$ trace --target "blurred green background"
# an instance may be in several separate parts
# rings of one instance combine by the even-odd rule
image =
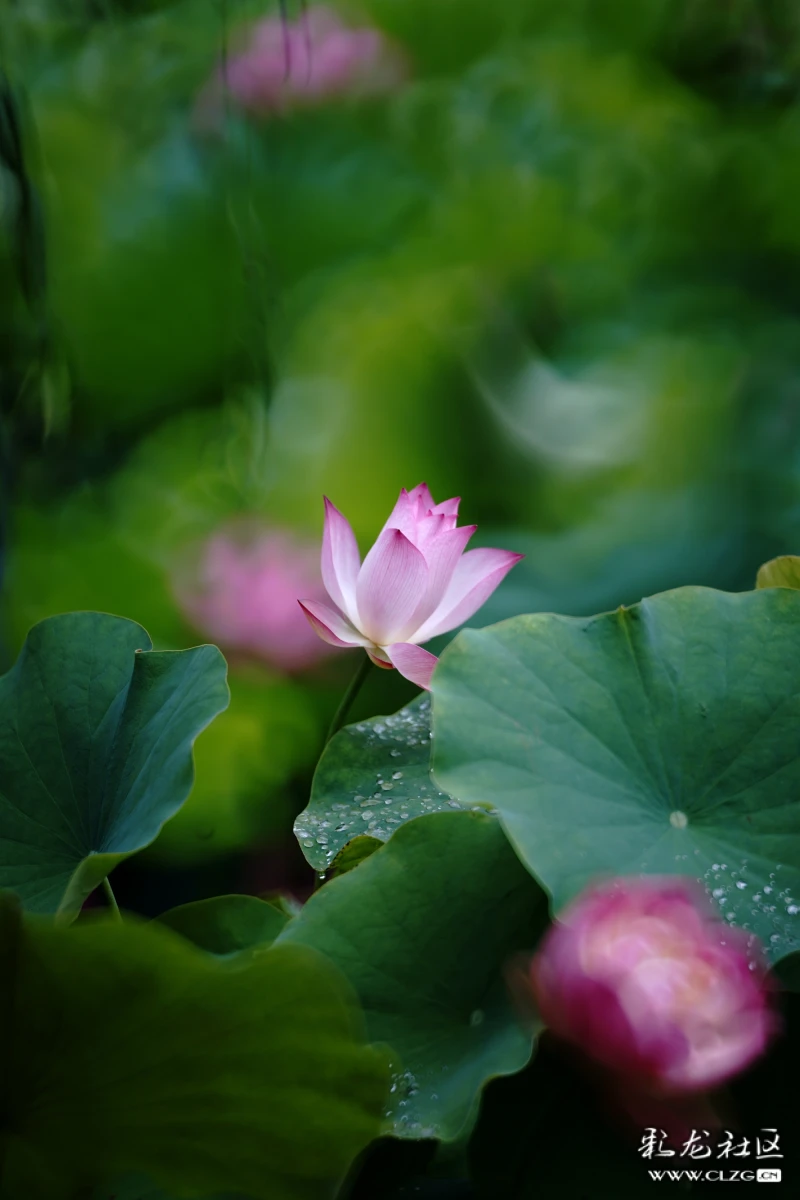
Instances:
[[[0,400],[2,404],[2,658],[10,666],[31,624],[61,610],[102,609],[141,621],[159,649],[219,640],[231,663],[232,706],[198,742],[195,792],[149,853],[152,869],[227,864],[252,888],[298,885],[289,840],[330,715],[355,664],[349,652],[286,665],[281,621],[294,620],[295,578],[283,559],[215,579],[211,606],[225,604],[227,634],[191,600],[210,586],[202,565],[211,537],[234,546],[297,542],[298,553],[318,555],[323,492],[349,517],[365,550],[401,489],[426,479],[437,500],[460,493],[464,520],[480,524],[475,544],[503,545],[528,555],[471,624],[533,610],[592,613],[683,583],[747,589],[761,561],[800,546],[800,6],[793,0],[379,0],[335,6],[343,29],[380,31],[379,87],[310,88],[317,66],[278,62],[281,103],[248,104],[221,83],[220,64],[246,52],[257,23],[279,16],[265,0],[18,0],[5,5],[0,26],[3,84],[0,124]],[[395,672],[373,672],[355,713],[392,711],[415,693]],[[285,26],[311,45],[312,10],[289,2]]]

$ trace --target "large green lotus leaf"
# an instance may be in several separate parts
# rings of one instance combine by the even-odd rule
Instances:
[[[83,901],[118,862],[152,842],[164,822],[178,810],[193,786],[192,742],[228,702],[225,659],[213,645],[177,652],[150,652],[151,640],[141,626],[120,617],[86,612],[51,617],[32,628],[13,668],[0,681],[0,886],[16,891],[29,909],[70,915],[78,911]]]
[[[797,947],[800,886],[800,593],[777,588],[733,595],[702,588],[682,588],[588,620],[543,614],[519,617],[479,631],[463,631],[446,650],[434,675],[435,779],[466,802],[490,796],[519,855],[561,907],[597,876],[639,873],[683,873],[701,877],[727,918],[761,937],[773,961]]]
[[[363,1024],[345,980],[325,958],[305,946],[272,947],[234,970],[154,922],[88,920],[65,928],[33,916],[20,923],[6,900],[1,948],[14,965],[2,975],[3,1038],[4,1196],[32,1200],[70,1200],[93,1185],[126,1172],[142,1172],[172,1195],[238,1191],[256,1200],[306,1200],[329,1196],[357,1153],[378,1133],[389,1080],[387,1054],[363,1044]]]
[[[767,562],[760,567],[757,576],[756,584],[757,588],[766,588],[779,587],[800,589],[800,557],[787,555],[775,558]]]
[[[509,1001],[503,971],[511,955],[532,948],[546,919],[545,897],[515,856],[497,820],[484,812],[447,812],[420,817],[401,827],[391,840],[352,870],[323,885],[277,939],[276,945],[303,943],[323,951],[348,976],[360,999],[372,1040],[388,1043],[400,1058],[388,1114],[389,1130],[399,1137],[455,1139],[474,1118],[482,1085],[491,1077],[519,1070],[530,1057],[533,1031],[520,1025]]]
[[[380,716],[346,727],[338,732],[324,750],[314,776],[309,804],[295,821],[295,832],[307,861],[316,870],[324,873],[345,845],[359,835],[367,835],[379,841],[387,841],[404,822],[420,815],[447,809],[462,809],[462,804],[436,786],[430,777],[430,696],[423,694],[391,716]]]
[[[289,915],[271,903],[249,895],[230,894],[217,896],[178,906],[162,914],[157,920],[205,951],[222,958],[237,957],[256,948],[261,949],[271,944],[290,920]]]

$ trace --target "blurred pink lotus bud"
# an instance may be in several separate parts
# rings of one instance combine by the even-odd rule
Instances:
[[[762,963],[747,953],[745,935],[714,918],[701,892],[685,879],[624,879],[588,890],[562,914],[546,936],[529,969],[529,979],[540,1015],[555,1035],[572,1044],[621,1079],[652,1095],[675,1096],[708,1090],[740,1072],[762,1054],[777,1026]]]
[[[324,595],[315,546],[298,540],[289,532],[234,522],[213,535],[202,547],[194,569],[181,573],[175,589],[178,600],[191,623],[225,650],[259,658],[280,669],[290,671],[309,666],[329,653],[312,633],[297,606],[298,594]]]
[[[222,96],[226,89],[235,103],[253,113],[266,116],[289,107],[314,106],[334,97],[376,94],[394,89],[407,75],[407,67],[403,54],[379,31],[371,27],[347,28],[333,10],[324,6],[313,6],[292,23],[277,16],[268,17],[251,28],[249,39],[238,53],[233,53],[200,98],[199,113],[207,118],[219,114]]]
[[[322,577],[329,596],[336,608],[309,599],[299,602],[314,630],[328,643],[341,647],[362,646],[375,664],[385,668],[396,667],[402,675],[426,690],[437,659],[418,644],[451,630],[474,614],[523,555],[499,549],[480,548],[463,553],[477,526],[457,527],[458,497],[436,505],[425,483],[408,492],[404,488],[380,535],[361,564],[355,536],[347,520],[326,497],[322,555]]]

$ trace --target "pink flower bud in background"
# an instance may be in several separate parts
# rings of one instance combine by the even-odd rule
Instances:
[[[197,629],[228,652],[234,651],[263,660],[280,670],[291,671],[312,665],[330,652],[312,632],[297,605],[298,594],[324,595],[316,547],[299,540],[289,532],[235,521],[216,533],[202,545],[194,567],[180,572],[175,587],[176,598],[190,621]]]
[[[249,39],[238,52],[233,52],[200,98],[197,111],[205,123],[220,113],[222,96],[226,89],[234,103],[252,113],[267,116],[286,108],[315,106],[338,96],[360,96],[393,90],[407,76],[407,65],[402,53],[379,31],[371,27],[347,28],[333,10],[324,6],[313,6],[294,21],[282,21],[279,16],[268,17],[251,28]]]
[[[319,637],[338,647],[363,647],[373,662],[382,668],[396,668],[405,677],[427,690],[437,659],[418,644],[457,627],[476,612],[523,555],[499,549],[481,548],[463,553],[477,526],[457,527],[458,497],[436,505],[426,484],[420,484],[409,493],[404,489],[375,543],[361,564],[355,536],[347,520],[326,497],[321,569],[327,592],[335,607],[306,598],[299,603]]]
[[[746,951],[746,936],[713,917],[700,891],[684,879],[625,879],[590,889],[563,912],[546,936],[529,969],[529,980],[540,1015],[554,1035],[575,1046],[610,1072],[651,1095],[676,1096],[708,1090],[740,1072],[763,1053],[777,1025],[761,962]]]

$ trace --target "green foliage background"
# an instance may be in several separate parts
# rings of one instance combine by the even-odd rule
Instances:
[[[147,631],[152,659],[205,641],[176,600],[178,570],[200,540],[241,516],[318,541],[324,492],[346,513],[366,549],[400,489],[426,478],[437,500],[458,493],[481,542],[527,554],[470,625],[551,612],[582,618],[685,583],[738,591],[752,587],[759,564],[777,557],[759,582],[793,584],[800,533],[800,8],[791,0],[368,0],[335,6],[352,22],[373,22],[404,51],[409,77],[384,97],[335,100],[258,119],[231,105],[217,128],[202,124],[197,100],[227,48],[236,46],[252,20],[279,10],[267,0],[26,0],[0,9],[0,264],[1,670],[10,670],[33,624],[82,609],[121,615]],[[360,1038],[348,1015],[355,991],[374,1037],[397,1041],[410,1062],[393,1123],[459,1143],[483,1083],[522,1066],[529,1049],[498,999],[485,1026],[445,996],[437,1022],[412,989],[394,1010],[368,970],[406,909],[378,886],[398,873],[416,831],[458,829],[471,863],[504,831],[554,895],[568,892],[556,854],[563,831],[532,834],[518,796],[491,795],[469,756],[485,734],[497,755],[497,729],[450,727],[430,780],[417,708],[400,718],[396,789],[372,805],[386,778],[381,756],[396,727],[377,718],[342,733],[326,752],[296,831],[309,864],[334,876],[298,919],[233,903],[181,914],[173,928],[223,960],[212,969],[268,972],[271,937],[315,972],[348,1044]],[[202,733],[212,709],[183,733],[183,791],[193,737],[196,777],[182,810],[168,796],[138,840],[78,848],[60,872],[102,876],[97,855],[141,854],[156,876],[285,846],[308,794],[324,731],[353,664],[342,654],[292,676],[262,658],[229,655],[230,706]],[[556,1171],[533,1172],[508,1121],[502,1143],[524,1160],[510,1183],[483,1161],[497,1118],[553,1067],[546,1057],[514,1082],[495,1079],[470,1153],[476,1181],[524,1198]],[[442,731],[486,700],[474,661],[497,672],[498,632],[458,641],[441,667]],[[499,875],[509,882],[510,940],[524,943],[537,885],[503,864],[504,838],[476,874],[474,907]],[[364,1082],[364,1113],[312,1181],[286,1183],[287,1196],[336,1178],[376,1128],[381,1065]],[[431,973],[468,915],[417,860],[405,873],[444,922],[425,950]],[[395,672],[375,672],[353,717],[395,712],[414,692]],[[579,626],[537,616],[510,627],[536,661],[558,632],[564,657]],[[83,1186],[80,1136],[56,1162],[15,1142],[20,1179],[40,1160],[42,1195],[68,1159],[74,1185]],[[147,1162],[113,1157],[108,1167],[126,1172],[123,1195],[156,1197]],[[480,958],[490,997],[504,996],[489,913]],[[788,688],[780,646],[759,661],[761,696]],[[163,985],[168,991],[182,943],[163,940]],[[435,1094],[430,1080],[443,1063],[466,1084]],[[350,928],[363,902],[382,915],[372,932]],[[55,961],[63,951],[33,924],[28,938]],[[252,1176],[226,1176],[212,1170],[215,1188],[252,1188]],[[64,976],[63,1010],[89,1022]],[[426,1011],[425,1056],[410,1011]],[[542,1113],[543,1142],[557,1144],[553,1118]],[[589,715],[612,743],[602,702]],[[758,709],[746,663],[738,681]],[[793,607],[775,594],[746,605]],[[617,617],[590,624],[601,642]],[[541,752],[556,753],[539,731],[527,730]],[[604,681],[608,657],[590,662]],[[25,1007],[27,982],[9,1003]],[[575,1108],[566,1084],[557,1105]],[[314,945],[338,965],[319,966]]]
[[[270,7],[254,0],[151,2],[39,0],[4,10],[1,48],[26,157],[21,174],[6,130],[2,151],[0,357],[7,469],[4,613],[7,666],[34,620],[81,607],[109,610],[141,621],[159,648],[187,646],[198,638],[175,606],[170,575],[180,550],[233,514],[254,514],[316,538],[325,491],[368,541],[399,488],[425,477],[437,496],[464,493],[466,519],[479,521],[481,540],[525,551],[528,557],[479,617],[481,623],[537,608],[586,614],[682,582],[748,587],[758,562],[796,547],[798,519],[798,238],[800,16],[787,0],[676,0],[447,2],[372,0],[342,11],[352,20],[373,21],[404,49],[410,78],[387,97],[360,104],[338,101],[260,121],[232,108],[222,130],[203,129],[195,101],[223,49]],[[199,791],[165,853],[195,860],[285,827],[293,806],[288,781],[310,767],[339,681],[336,663],[310,682],[235,676],[225,736],[244,765],[250,728],[288,747],[269,774],[243,765],[223,804]],[[381,679],[371,707],[389,711],[411,695],[395,678]]]

